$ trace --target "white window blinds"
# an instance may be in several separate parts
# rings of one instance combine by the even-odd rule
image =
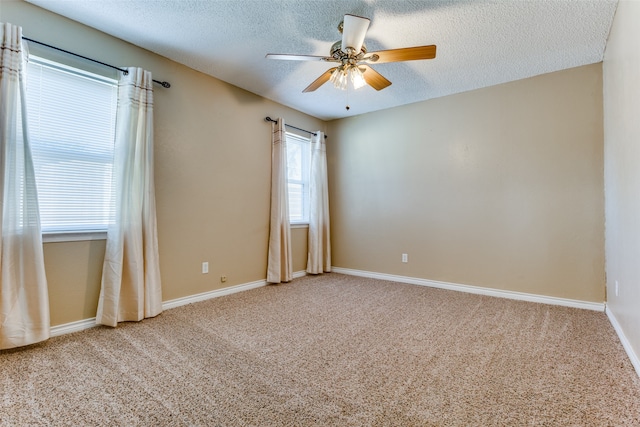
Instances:
[[[27,71],[27,102],[28,124],[37,184],[41,219],[43,233],[57,233],[105,231],[114,218],[114,193],[112,187],[115,121],[117,102],[117,81],[30,55]]]

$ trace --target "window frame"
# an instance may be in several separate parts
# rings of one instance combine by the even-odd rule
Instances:
[[[117,107],[117,95],[118,75],[114,74],[112,70],[105,70],[96,68],[94,64],[85,62],[54,52],[50,52],[46,49],[33,49],[29,47],[31,51],[29,54],[29,62],[43,66],[52,68],[80,78],[95,80],[103,84],[111,85],[116,92],[115,98],[112,102],[113,109]],[[75,230],[71,229],[49,230],[42,230],[42,239],[44,243],[55,242],[103,240],[107,239],[107,232],[110,222],[102,227],[94,229]],[[115,111],[114,109],[112,129],[113,133],[112,137],[114,151],[115,153]],[[111,204],[114,204],[114,195],[111,193]],[[27,71],[26,81],[29,86],[29,75]]]
[[[286,146],[288,151],[290,144],[295,144],[302,147],[301,154],[301,171],[302,179],[298,180],[289,179],[289,174],[287,170],[287,194],[289,202],[292,200],[289,192],[289,184],[292,183],[298,185],[302,185],[302,219],[296,220],[292,220],[291,213],[289,209],[289,222],[291,228],[301,228],[308,227],[309,222],[310,204],[310,177],[311,155],[311,138],[287,131],[286,132],[287,143]],[[289,160],[288,152],[287,154],[287,160]],[[286,166],[289,168],[289,161]]]

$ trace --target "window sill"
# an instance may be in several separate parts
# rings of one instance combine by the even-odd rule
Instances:
[[[107,236],[107,231],[87,231],[85,232],[73,232],[51,233],[43,233],[42,236],[43,243],[60,242],[82,241],[101,240],[106,240]]]
[[[309,224],[307,223],[290,223],[290,227],[291,229],[302,228],[308,228]]]

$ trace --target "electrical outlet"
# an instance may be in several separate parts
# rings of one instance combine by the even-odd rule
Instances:
[[[207,262],[202,262],[202,274],[207,274],[209,271],[209,263]]]
[[[408,254],[402,254],[402,263],[408,263]]]
[[[619,295],[619,284],[617,280],[615,282],[615,296],[618,297]]]
[[[223,275],[220,277],[220,281],[224,283],[225,282],[227,281],[227,276]]]

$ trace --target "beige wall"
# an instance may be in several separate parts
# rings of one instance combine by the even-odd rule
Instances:
[[[640,355],[640,166],[640,27],[640,2],[624,1],[619,3],[605,53],[604,67],[604,109],[605,155],[606,223],[607,293],[608,309],[615,316],[636,356]],[[618,296],[614,291],[618,281]]]
[[[153,72],[154,78],[170,81],[171,89],[157,87],[155,93],[155,146],[158,229],[164,301],[265,278],[269,215],[270,147],[270,126],[263,118],[284,116],[287,121],[305,129],[323,129],[324,122],[245,91],[114,38],[21,1],[1,1],[0,20],[22,26],[25,36],[113,64],[141,66]],[[45,243],[45,260],[49,285],[52,326],[95,316],[105,242]],[[294,252],[294,271],[304,270],[306,263],[306,229],[292,229]],[[201,274],[202,261],[209,261],[210,274]],[[219,282],[221,274],[229,277],[226,283]]]
[[[328,153],[331,205],[333,266],[593,302],[604,302],[604,254],[602,79],[601,64],[595,64],[474,91],[341,120],[329,123]],[[409,263],[401,263],[401,253],[408,253]]]

